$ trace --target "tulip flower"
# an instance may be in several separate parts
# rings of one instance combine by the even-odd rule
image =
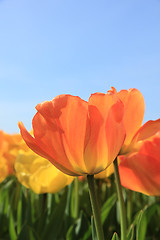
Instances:
[[[1,156],[0,159],[0,183],[4,181],[4,180],[9,174],[9,170],[7,164],[6,159]]]
[[[120,174],[121,182],[123,186],[132,190],[143,193],[149,195],[160,195],[160,132],[159,132],[151,139],[143,142],[138,152],[131,153],[127,155],[120,156],[120,160],[119,169]]]
[[[20,150],[17,156],[15,163],[15,167],[16,175],[20,183],[26,187],[26,188],[30,188],[33,191],[38,194],[43,193],[55,193],[57,192],[72,182],[74,178],[63,173],[56,168],[47,160],[39,156],[33,152],[28,148],[27,152]]]
[[[123,120],[126,134],[124,143],[120,150],[119,154],[123,154],[126,153],[131,150],[135,149],[135,144],[131,143],[134,136],[141,126],[143,121],[144,113],[145,109],[145,105],[143,96],[139,90],[132,88],[128,90],[122,90],[118,92],[116,90],[113,86],[108,92],[113,94],[116,96],[123,102],[124,106],[124,115]],[[112,174],[115,171],[112,163],[109,168],[108,168],[104,171],[96,175],[95,177],[100,178],[105,178]]]
[[[134,88],[129,89],[128,91],[126,90],[122,90],[118,92],[117,92],[115,88],[111,87],[113,88],[108,92],[112,92],[112,94],[114,94],[123,102],[124,106],[124,118],[123,118],[126,134],[125,140],[120,152],[119,155],[127,154],[129,152],[137,152],[140,148],[143,142],[150,139],[154,137],[154,136],[160,129],[160,119],[153,121],[150,120],[143,125],[142,124],[144,116],[145,108],[145,104],[143,96],[140,91]]]
[[[117,163],[117,158],[111,166],[103,172],[99,173],[96,177],[106,177],[113,172],[113,165],[114,165],[114,170],[116,181],[117,190],[120,206],[121,228],[121,238],[124,240],[126,239],[126,221],[124,200],[123,200],[121,184],[129,188],[148,194],[157,194],[158,189],[158,185],[156,185],[156,191],[154,187],[152,191],[151,190],[152,183],[148,184],[148,189],[145,188],[144,185],[149,182],[152,178],[154,171],[154,169],[151,174],[148,171],[148,164],[147,159],[143,157],[144,161],[147,161],[142,163],[137,156],[139,156],[137,153],[142,146],[147,141],[153,139],[155,135],[160,129],[160,119],[153,121],[149,121],[142,126],[143,119],[145,108],[144,99],[142,94],[136,89],[122,90],[118,94],[113,86],[109,92],[116,95],[124,104],[124,118],[123,118],[126,134],[125,140],[121,149],[119,153],[118,161]],[[150,159],[153,165],[154,165],[153,169],[157,165],[157,161]],[[144,179],[144,183],[140,184],[140,175],[143,182]],[[126,157],[126,155],[133,156],[131,157]],[[120,175],[119,177],[119,173],[118,168],[120,169]],[[148,172],[147,178],[145,172]],[[156,178],[157,178],[158,173],[156,173]],[[119,168],[118,165],[119,161],[120,163]],[[131,173],[131,178],[129,177]],[[122,182],[120,182],[120,177]],[[131,158],[132,160],[130,164]]]
[[[113,87],[112,92],[120,98],[124,105],[124,122],[126,133],[126,137],[118,158],[121,182],[122,185],[130,189],[151,195],[158,195],[160,192],[156,183],[154,188],[151,187],[154,185],[154,180],[151,180],[157,178],[158,173],[156,171],[154,176],[154,170],[156,167],[158,171],[158,164],[157,160],[152,158],[151,153],[147,152],[151,149],[155,151],[154,140],[159,135],[158,133],[160,130],[160,119],[153,121],[151,120],[142,125],[145,107],[144,106],[144,100],[142,94],[136,89],[122,90],[117,93]],[[153,167],[148,166],[149,161]],[[152,146],[147,150],[148,145]],[[148,171],[151,167],[153,171]],[[143,152],[145,148],[145,153]],[[158,158],[158,154],[156,157]]]
[[[28,148],[24,142],[23,140],[23,145],[21,145],[22,138],[20,134],[8,134],[2,131],[0,131],[0,182],[2,182],[7,176],[15,174],[14,173],[14,164],[18,150],[21,148],[22,149]]]
[[[88,102],[81,99],[81,98],[69,95],[61,95],[56,97],[51,101],[46,101],[36,106],[37,112],[34,117],[32,122],[33,130],[33,136],[27,131],[22,123],[19,123],[22,137],[26,143],[34,152],[47,159],[60,170],[69,175],[78,176],[88,174],[92,175],[101,172],[111,164],[121,149],[125,136],[125,132],[123,124],[123,104],[115,94],[110,93],[104,94],[100,93],[96,93],[91,95]]]
[[[119,155],[125,155],[132,152],[138,152],[140,148],[145,141],[151,140],[160,129],[160,119],[153,121],[151,120],[142,125],[144,114],[145,109],[145,105],[143,96],[139,90],[132,88],[128,90],[122,90],[118,92],[113,87],[108,91],[115,95],[123,102],[124,106],[124,118],[123,118],[126,134],[125,140],[121,149],[119,153]],[[109,176],[109,174],[113,173],[113,169],[112,164],[110,167],[103,172],[98,175],[101,178]]]

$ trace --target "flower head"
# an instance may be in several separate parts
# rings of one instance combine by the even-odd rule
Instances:
[[[132,88],[128,90],[122,90],[118,92],[117,92],[115,88],[112,87],[108,92],[109,92],[115,95],[123,102],[124,106],[124,116],[123,118],[126,135],[125,140],[121,149],[119,153],[120,156],[138,152],[141,147],[145,141],[151,140],[160,129],[160,119],[153,121],[149,121],[142,125],[144,115],[145,107],[144,99],[142,93],[138,90],[134,88]],[[103,172],[97,175],[99,176],[96,177],[100,177],[103,178],[108,176],[115,171],[111,163],[111,166]],[[122,161],[126,158],[124,157],[120,157],[121,161]],[[137,165],[138,167],[138,162]]]
[[[130,150],[133,146],[132,142],[135,135],[142,125],[143,120],[144,116],[145,108],[145,104],[144,99],[142,93],[138,90],[134,88],[132,88],[128,90],[122,90],[118,92],[117,92],[115,88],[112,87],[110,91],[111,92],[114,94],[123,102],[124,106],[124,118],[123,118],[126,134],[125,140],[120,153],[125,153]]]
[[[121,182],[123,186],[132,190],[143,193],[149,195],[160,195],[160,132],[159,132],[151,139],[143,142],[138,152],[131,153],[127,155],[120,156],[120,161],[119,170],[120,174]]]
[[[28,148],[25,143],[21,144],[22,140],[22,138],[20,134],[8,134],[2,131],[0,131],[0,182],[2,182],[7,176],[12,175],[15,173],[14,168],[14,164],[17,154],[20,148],[23,149]]]
[[[36,106],[37,112],[34,117],[32,122],[33,130],[33,136],[27,131],[22,123],[19,123],[22,137],[30,148],[38,154],[48,159],[54,165],[63,172],[73,176],[79,175],[99,173],[108,167],[114,160],[121,148],[125,137],[125,131],[123,123],[123,117],[124,109],[122,101],[113,93],[101,94],[103,93],[96,93],[91,95],[88,102],[85,101],[78,97],[67,95],[62,95],[58,96],[51,101],[44,102]]]
[[[126,134],[125,140],[118,157],[120,163],[119,168],[122,185],[130,189],[144,193],[150,195],[160,195],[160,177],[159,179],[160,171],[160,164],[159,160],[160,152],[158,152],[160,145],[160,139],[159,135],[160,127],[160,119],[153,121],[149,121],[142,125],[145,107],[144,100],[142,94],[136,89],[122,90],[117,93],[113,87],[112,92],[120,98],[124,105],[124,123]]]
[[[28,151],[24,151],[20,150],[17,156],[15,163],[15,167],[16,175],[18,179],[25,187],[29,188],[33,191],[38,194],[43,193],[55,193],[57,192],[72,182],[74,178],[70,176],[66,175],[53,166],[50,162],[36,154],[28,148]]]

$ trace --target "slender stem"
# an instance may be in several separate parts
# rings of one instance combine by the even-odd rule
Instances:
[[[71,184],[67,186],[67,197],[66,202],[67,200],[66,205],[66,207],[65,212],[68,217],[70,214],[70,206],[71,196],[72,188],[72,184]]]
[[[96,182],[97,190],[97,197],[100,210],[101,209],[102,199],[102,193],[103,195],[102,190],[102,183],[101,179],[96,179],[95,184]]]
[[[101,220],[101,218],[99,206],[97,198],[97,196],[94,183],[94,175],[87,175],[87,178],[89,190],[90,198],[92,209],[95,225],[98,240],[104,240],[104,236]]]
[[[130,225],[131,224],[132,214],[132,200],[133,192],[130,190],[128,190],[128,194],[126,195],[128,195],[127,206],[127,214],[128,224]]]
[[[77,219],[76,218],[78,217],[79,207],[79,181],[77,176],[74,180],[74,190],[73,195],[74,193],[73,202],[74,200],[73,205],[74,206],[73,213],[73,218]]]
[[[116,183],[117,193],[120,206],[120,213],[121,229],[121,240],[125,240],[127,239],[126,230],[126,219],[125,206],[123,197],[122,192],[122,188],[120,180],[119,172],[118,167],[117,158],[116,158],[113,163],[114,163],[114,171]]]

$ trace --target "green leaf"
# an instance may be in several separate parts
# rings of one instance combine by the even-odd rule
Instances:
[[[16,225],[13,217],[12,211],[10,211],[9,224],[9,231],[10,239],[13,240],[17,240],[17,236],[15,226]]]
[[[19,234],[21,230],[22,222],[22,192],[20,192],[17,206],[17,234]]]
[[[80,213],[80,217],[76,220],[74,224],[72,224],[67,233],[66,238],[68,240],[72,240],[76,239],[83,240],[88,240],[88,239],[91,234],[91,232],[90,223],[88,219],[82,211]]]
[[[118,234],[115,232],[112,237],[112,240],[119,240]]]
[[[127,236],[127,240],[133,240],[134,238],[134,225],[132,224],[129,229]]]
[[[23,240],[21,239],[26,240],[38,240],[40,239],[32,228],[25,224],[22,228],[20,234],[18,236],[17,240]]]
[[[97,240],[97,236],[96,231],[95,224],[93,216],[92,215],[91,220],[92,234],[92,238],[93,240]]]
[[[47,240],[45,239],[50,240],[57,239],[58,236],[61,230],[63,222],[63,220],[65,217],[65,210],[66,204],[67,192],[65,192],[65,193],[62,197],[61,201],[57,204],[50,218],[50,220],[46,226],[44,225],[45,229],[43,229],[42,239]],[[43,218],[43,222],[44,224],[44,219]],[[62,231],[63,233],[63,230]]]
[[[142,210],[140,215],[139,218],[137,225],[136,238],[138,240],[145,240],[146,236],[147,228],[148,223],[149,223],[152,216],[155,212],[157,209],[157,205],[156,203],[150,206],[147,206]]]
[[[114,194],[108,199],[107,200],[102,207],[101,211],[101,215],[102,223],[103,224],[108,216],[112,208],[115,204],[117,199],[117,195],[115,194]]]

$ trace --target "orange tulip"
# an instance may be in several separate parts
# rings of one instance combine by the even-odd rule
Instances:
[[[147,121],[142,127],[142,123],[145,109],[144,104],[144,100],[142,95],[139,91],[135,89],[123,90],[117,93],[113,87],[112,92],[120,98],[124,105],[124,122],[126,133],[126,137],[118,158],[120,164],[119,167],[121,182],[124,187],[150,195],[160,195],[160,188],[159,179],[160,170],[159,166],[160,162],[158,160],[160,152],[157,151],[158,145],[154,145],[154,143],[158,144],[159,140],[156,138],[159,136],[160,126],[160,119],[153,121]],[[155,156],[153,157],[152,151],[155,152]]]
[[[51,163],[66,174],[75,176],[89,174],[95,174],[100,172],[107,168],[114,160],[121,148],[125,137],[125,132],[123,124],[123,104],[114,93],[110,93],[104,94],[100,93],[96,93],[91,95],[88,102],[85,101],[78,97],[67,95],[62,95],[58,96],[51,101],[46,101],[36,106],[37,112],[34,117],[32,122],[33,128],[33,136],[27,131],[22,123],[19,123],[21,134],[27,145],[35,152],[43,157],[47,158]]]
[[[127,155],[120,156],[120,161],[119,170],[120,174],[121,182],[123,186],[132,190],[143,193],[149,195],[160,195],[160,132],[154,136],[153,139],[145,141],[140,148],[141,149],[137,152],[132,153]]]
[[[114,94],[123,102],[124,106],[124,120],[123,118],[126,133],[126,137],[124,143],[120,152],[120,156],[122,154],[126,154],[129,152],[138,151],[142,144],[142,142],[152,138],[160,129],[160,119],[159,119],[155,121],[149,121],[142,126],[143,119],[145,110],[145,104],[143,96],[139,90],[132,88],[127,91],[128,90],[121,90],[118,94],[114,87],[109,91]]]
[[[0,131],[0,182],[1,182],[8,176],[14,174],[14,164],[16,157],[18,149],[19,151],[21,140],[22,142],[22,138],[20,134],[9,134],[5,133],[2,131]],[[25,149],[26,144],[23,143],[23,149]]]
[[[159,119],[155,121],[149,121],[142,126],[143,118],[144,117],[145,105],[143,96],[139,90],[132,88],[128,90],[122,90],[118,93],[115,88],[112,87],[108,92],[114,94],[123,102],[124,106],[124,118],[123,118],[126,134],[125,140],[123,145],[120,151],[119,155],[124,155],[133,152],[138,152],[138,151],[144,142],[144,141],[151,140],[160,129],[160,119]],[[102,178],[107,177],[114,172],[114,169],[112,165],[110,167],[103,172],[97,175],[99,176],[96,177]]]
[[[0,184],[9,174],[10,176],[9,171],[9,170],[7,162],[5,158],[1,156],[0,159]]]

